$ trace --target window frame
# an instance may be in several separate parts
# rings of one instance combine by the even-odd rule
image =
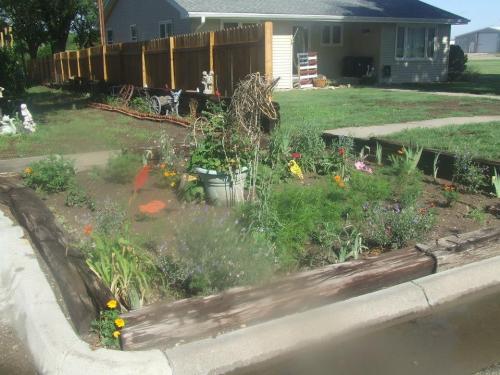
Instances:
[[[114,32],[112,28],[107,28],[106,31],[106,44],[110,44],[108,45],[114,44]],[[109,38],[110,34],[111,32],[111,38]]]
[[[138,31],[137,26],[137,24],[131,24],[129,28],[130,32],[130,40],[133,42],[137,42],[139,39]],[[133,27],[135,30],[135,38],[134,40],[133,31],[132,33]]]
[[[174,36],[174,24],[173,19],[166,19],[168,20],[159,21],[159,34],[158,34],[160,39],[162,38],[167,38],[173,36]],[[167,34],[163,37],[161,35],[161,27],[164,26],[165,26],[165,34]],[[170,25],[171,30],[171,34],[169,35],[168,36],[167,29],[167,25]]]
[[[325,24],[321,26],[320,35],[320,45],[326,47],[342,47],[344,43],[344,25],[342,24]],[[334,28],[337,27],[340,29],[340,42],[338,43],[333,43]],[[329,28],[330,41],[328,43],[324,43],[323,38],[323,32],[325,27]]]
[[[395,60],[400,61],[433,61],[439,48],[438,41],[439,41],[438,30],[437,25],[422,25],[414,24],[406,25],[408,24],[402,25],[396,25],[395,38],[395,50],[394,52]],[[408,30],[417,28],[425,28],[425,34],[424,57],[407,57],[408,45]],[[400,27],[404,29],[403,57],[398,57],[399,31]],[[429,30],[434,30],[433,49],[434,56],[430,57],[428,56],[429,48]]]

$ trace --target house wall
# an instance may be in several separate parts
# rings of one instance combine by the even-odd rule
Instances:
[[[182,17],[179,11],[165,0],[142,0],[139,2],[136,0],[119,0],[116,4],[112,12],[106,22],[106,28],[113,30],[114,43],[125,42],[131,42],[130,25],[136,24],[138,32],[138,41],[149,40],[159,38],[159,22],[172,19],[173,25],[174,34],[182,34],[191,32],[191,20]]]
[[[399,60],[395,58],[396,40],[396,30],[398,25],[394,24],[384,24],[382,27],[381,48],[381,54],[378,72],[381,81],[385,83],[431,82],[447,80],[448,66],[449,46],[451,27],[450,25],[438,25],[437,30],[437,47],[434,59],[404,60]],[[382,78],[382,70],[386,66],[391,66],[391,78]]]

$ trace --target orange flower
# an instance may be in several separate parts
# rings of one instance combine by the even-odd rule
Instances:
[[[456,189],[453,185],[449,185],[447,184],[445,185],[444,186],[444,190],[447,192],[452,192],[456,190]]]
[[[338,175],[337,174],[334,178],[334,179],[336,183],[340,183],[342,181],[342,177]]]
[[[157,200],[153,201],[148,203],[149,204],[141,205],[139,207],[139,211],[144,214],[156,214],[162,210],[166,208],[166,204],[164,202]]]
[[[83,231],[86,236],[90,236],[92,234],[93,230],[93,229],[92,225],[88,224],[84,227]]]

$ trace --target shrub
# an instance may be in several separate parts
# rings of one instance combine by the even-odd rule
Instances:
[[[425,234],[432,229],[435,219],[434,214],[426,209],[419,209],[414,206],[412,207],[402,208],[398,205],[391,207],[374,206],[367,216],[367,220],[363,227],[366,238],[375,245],[387,248],[402,248],[407,245],[410,241],[422,239]]]
[[[5,97],[16,96],[23,93],[25,88],[25,79],[23,67],[18,55],[17,56],[13,49],[9,48],[0,48],[0,78],[1,86],[6,89]]]
[[[136,111],[143,113],[151,113],[151,105],[149,101],[145,98],[141,97],[135,97],[129,101],[129,108]]]
[[[466,71],[468,59],[461,47],[457,45],[451,45],[450,48],[448,68],[448,79],[451,81],[455,81],[460,79],[465,71]]]
[[[65,191],[70,185],[75,175],[75,170],[72,162],[59,156],[50,156],[47,158],[31,164],[24,170],[23,177],[25,185],[31,188],[39,190],[48,193],[55,193]]]
[[[453,181],[454,181],[460,184],[466,192],[473,193],[477,193],[487,185],[487,169],[481,167],[473,161],[473,157],[471,153],[467,152],[462,153],[457,153],[456,159],[454,165]]]
[[[96,224],[96,231],[103,235],[111,236],[115,236],[127,229],[127,215],[125,211],[120,208],[117,204],[109,200],[105,200],[102,206],[98,208],[95,216]]]
[[[239,223],[229,218],[224,218],[220,220],[206,220],[206,218],[199,218],[198,222],[179,227],[176,233],[176,239],[170,249],[170,254],[162,257],[160,263],[160,267],[168,281],[170,287],[185,295],[212,294],[236,286],[258,283],[266,280],[272,275],[274,258],[271,246],[260,236],[253,235],[244,231]]]
[[[93,211],[95,208],[95,204],[92,198],[79,186],[74,182],[70,184],[65,201],[65,205],[69,207],[86,207]]]
[[[122,184],[128,183],[132,183],[139,169],[141,168],[142,162],[141,156],[134,154],[128,153],[124,153],[110,158],[105,169],[104,174],[105,179],[111,182]]]

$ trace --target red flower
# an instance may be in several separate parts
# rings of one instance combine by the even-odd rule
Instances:
[[[297,152],[295,152],[291,154],[291,157],[294,159],[299,159],[301,158],[301,154]]]
[[[215,94],[219,99],[221,96],[221,92],[220,94],[219,90],[216,90]]]
[[[339,148],[338,152],[340,156],[344,156],[345,154],[345,148],[341,147],[342,148]]]
[[[150,167],[151,166],[147,165],[142,168],[136,176],[134,180],[134,192],[136,193],[144,186],[147,181],[149,177]]]
[[[93,230],[93,229],[92,225],[88,224],[87,226],[86,224],[83,230],[83,231],[86,236],[90,236],[92,234]]]

